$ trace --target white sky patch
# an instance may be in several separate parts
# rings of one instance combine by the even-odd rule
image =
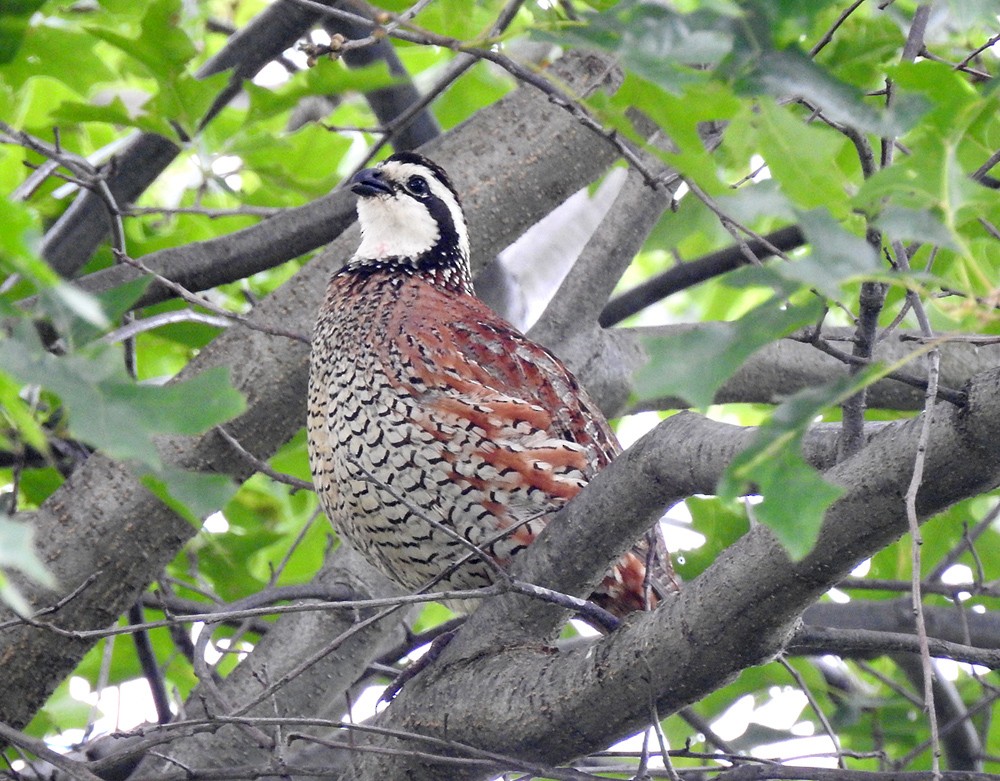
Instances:
[[[752,717],[756,702],[754,696],[748,694],[738,699],[711,725],[714,732],[725,741],[732,741],[739,737],[746,731]]]
[[[752,155],[750,163],[750,170],[753,174],[752,181],[757,182],[771,179],[771,173],[764,159],[759,155]]]
[[[941,576],[941,582],[950,585],[961,585],[973,583],[973,574],[971,568],[963,564],[954,564],[944,571]]]
[[[235,191],[239,191],[242,186],[242,175],[239,173],[243,166],[243,160],[239,156],[233,155],[219,155],[213,159],[210,165],[213,174],[225,181],[226,185]]]
[[[851,576],[859,578],[866,576],[870,572],[871,566],[871,559],[865,559],[854,568],[851,573]]]
[[[825,595],[833,602],[839,604],[845,604],[851,601],[849,596],[844,592],[835,588],[831,588]]]
[[[145,679],[137,679],[123,682],[119,685],[107,686],[99,693],[92,690],[88,681],[80,676],[73,676],[69,683],[69,693],[72,698],[92,706],[96,705],[100,715],[94,723],[93,734],[105,734],[119,730],[123,731],[132,729],[146,722],[156,722],[157,716],[148,684]],[[67,748],[73,743],[83,738],[83,730],[66,730],[52,745],[58,750],[64,740]]]
[[[227,520],[222,512],[215,512],[207,517],[203,524],[203,530],[208,533],[219,534],[227,532],[230,527]]]
[[[654,411],[647,411],[625,416],[620,419],[616,428],[616,434],[623,448],[627,449],[658,425],[661,420],[660,415]]]

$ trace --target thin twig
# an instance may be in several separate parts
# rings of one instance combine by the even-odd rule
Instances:
[[[315,489],[311,481],[307,481],[275,470],[265,461],[259,458],[250,452],[232,435],[221,425],[215,427],[218,434],[239,454],[241,458],[254,467],[255,471],[263,474],[279,483],[291,486],[296,491],[301,490],[314,491]]]
[[[957,69],[964,69],[974,58],[1000,41],[1000,32],[990,38],[983,44],[975,49],[954,67]]]
[[[834,23],[809,51],[809,56],[814,58],[825,46],[831,42],[836,32],[839,28],[848,18],[865,0],[856,0],[853,4],[843,11]]]
[[[831,723],[822,709],[804,678],[799,672],[782,653],[778,657],[778,661],[792,677],[807,700],[812,710],[817,717],[824,731],[834,746],[837,757],[837,764],[839,768],[847,768],[841,752],[841,747],[839,738]]]
[[[144,318],[134,320],[123,326],[101,337],[100,342],[110,344],[134,338],[139,334],[168,325],[183,322],[193,322],[221,328],[226,328],[233,324],[232,318],[206,314],[188,309],[163,312]]]
[[[152,270],[141,261],[122,254],[119,259],[123,262],[142,271],[173,292],[188,303],[202,307],[216,314],[254,330],[271,335],[291,339],[308,345],[312,343],[308,336],[261,324],[248,317],[231,312],[221,308],[177,283]]]

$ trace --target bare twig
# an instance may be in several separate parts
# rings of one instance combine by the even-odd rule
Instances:
[[[825,733],[832,743],[837,753],[837,763],[839,768],[846,768],[838,736],[831,723],[822,709],[804,678],[783,654],[778,657],[778,661],[794,679],[797,685],[804,695],[820,723]]]
[[[814,57],[828,44],[832,41],[834,35],[839,28],[848,18],[866,0],[855,0],[855,2],[842,12],[833,24],[809,51],[809,56]]]
[[[125,263],[138,269],[149,275],[162,285],[168,288],[188,303],[202,307],[216,314],[245,326],[251,329],[272,335],[287,338],[307,344],[311,343],[310,338],[306,335],[264,325],[244,316],[226,310],[215,305],[206,299],[188,290],[181,285],[157,273],[148,267],[142,261],[120,254],[120,260]]]
[[[1000,41],[1000,32],[990,38],[983,44],[975,49],[956,65],[956,69],[964,69],[974,58]]]
[[[295,491],[302,490],[311,491],[315,490],[312,482],[300,479],[294,476],[279,472],[271,467],[267,462],[258,458],[243,447],[244,446],[222,426],[217,426],[216,430],[235,451],[257,471],[280,483],[291,486]]]

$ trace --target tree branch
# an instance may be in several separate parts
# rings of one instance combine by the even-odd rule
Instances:
[[[644,703],[653,695],[663,716],[709,693],[743,668],[766,661],[783,648],[801,612],[857,564],[905,532],[907,523],[903,497],[912,472],[912,454],[921,424],[920,418],[887,426],[863,451],[827,471],[824,478],[845,488],[846,494],[829,509],[814,550],[801,561],[791,561],[767,527],[757,526],[726,550],[706,572],[653,612],[636,616],[620,630],[583,649],[564,652],[540,651],[536,643],[562,618],[511,594],[490,601],[474,614],[435,665],[413,680],[375,723],[432,735],[441,733],[441,713],[449,713],[448,734],[454,739],[504,753],[515,753],[552,764],[591,752],[638,730],[649,715]],[[705,490],[701,468],[706,449],[714,456],[727,448],[718,424],[684,413],[668,419],[596,478],[514,565],[514,575],[571,593],[584,593],[627,541],[637,537],[656,513],[676,497]],[[916,503],[922,521],[959,500],[1000,485],[1000,370],[975,376],[969,387],[969,406],[964,410],[935,408],[932,413],[926,477]],[[368,755],[356,758],[348,777],[357,780],[404,776],[419,781],[476,776],[444,775],[431,763]],[[495,642],[512,634],[521,639],[519,645]],[[454,691],[467,695],[456,702]]]

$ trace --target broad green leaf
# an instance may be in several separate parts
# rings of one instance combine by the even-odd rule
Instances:
[[[183,72],[163,86],[152,100],[152,106],[157,114],[181,126],[188,135],[195,135],[200,122],[230,78],[230,72],[221,72],[205,78],[197,78]]]
[[[99,105],[68,100],[61,103],[51,111],[51,119],[58,123],[85,123],[92,122],[136,128],[170,138],[176,135],[172,126],[164,119],[150,112],[148,103],[138,110],[130,110],[119,96],[115,96],[109,104]]]
[[[93,294],[90,298],[99,306],[103,325],[95,326],[92,320],[75,319],[65,332],[68,343],[74,347],[88,343],[102,334],[110,323],[118,323],[150,285],[151,279],[147,277],[140,277],[113,289]]]
[[[698,324],[683,332],[666,336],[651,333],[642,337],[642,345],[651,358],[635,377],[635,389],[640,398],[678,397],[698,408],[712,404],[715,393],[752,353],[769,343],[817,320],[823,310],[819,300],[813,299],[802,305],[792,305],[773,297],[736,321]]]
[[[843,492],[841,488],[826,482],[801,456],[801,441],[807,429],[825,409],[843,402],[859,390],[882,376],[886,370],[872,367],[854,376],[847,376],[822,386],[805,389],[791,396],[775,410],[768,422],[760,426],[752,443],[732,461],[720,482],[718,493],[727,500],[748,493],[759,493],[763,500],[753,508],[754,517],[772,529],[793,559],[799,559],[806,555],[814,544],[827,509]]]
[[[664,4],[642,0],[624,0],[604,12],[584,16],[585,24],[555,33],[538,33],[537,37],[567,46],[602,49],[615,55],[623,67],[671,92],[678,92],[686,83],[705,80],[694,67],[718,62],[731,50],[734,38],[732,30],[734,19],[730,15],[711,10],[687,14],[677,13]]]
[[[99,328],[107,326],[107,321],[98,303],[94,298],[64,281],[35,253],[39,238],[38,217],[28,206],[8,200],[0,200],[0,223],[5,229],[0,231],[0,268],[10,273],[18,273],[31,281],[39,291],[41,303],[47,314],[64,320],[63,315],[79,318]]]
[[[125,460],[136,459],[155,468],[161,465],[151,438],[156,434],[197,434],[238,414],[244,409],[243,396],[229,385],[227,368],[217,367],[189,379],[175,381],[166,386],[138,385],[125,372],[119,349],[101,345],[60,357],[46,353],[30,324],[18,324],[12,337],[0,342],[0,365],[21,382],[37,384],[59,396],[69,411],[69,429],[75,437],[104,451],[114,458]]]
[[[20,396],[21,387],[0,368],[0,414],[12,424],[27,445],[33,447],[40,452],[46,452],[48,448],[45,433],[24,401]]]
[[[10,116],[10,122],[17,128],[22,128],[38,134],[43,138],[51,139],[51,125],[59,123],[58,116],[59,109],[64,103],[81,100],[80,94],[67,86],[64,81],[54,76],[44,75],[35,75],[28,78],[24,84],[17,91],[14,110]]]
[[[730,119],[740,111],[740,103],[727,85],[702,79],[696,83],[679,88],[677,94],[643,77],[629,73],[619,91],[609,100],[600,93],[595,94],[589,101],[605,119],[610,119],[634,141],[646,144],[645,139],[633,126],[630,111],[633,106],[643,106],[643,115],[656,122],[663,131],[646,148],[678,171],[696,180],[703,189],[716,196],[731,192],[728,184],[719,179],[718,162],[708,150],[700,132],[705,122],[717,122]],[[607,111],[614,111],[616,115],[608,116]]]
[[[770,100],[762,100],[759,105],[758,119],[761,151],[773,177],[777,179],[782,189],[796,205],[808,210],[825,205],[836,217],[846,217],[850,211],[847,191],[848,181],[836,163],[836,157],[847,142],[844,136],[824,126],[807,124],[785,107],[780,107]],[[801,154],[802,149],[809,149],[808,156]]]
[[[958,249],[955,239],[948,228],[933,211],[926,209],[910,209],[902,206],[888,205],[877,217],[874,224],[885,233],[889,240],[914,241],[954,249]]]
[[[780,449],[770,458],[758,462],[752,472],[753,482],[763,501],[753,507],[752,516],[772,529],[792,559],[797,560],[809,553],[815,543],[827,508],[843,494],[843,489],[826,482],[790,445]]]
[[[724,500],[717,497],[690,497],[685,502],[692,519],[692,529],[705,537],[705,544],[695,549],[674,555],[675,566],[683,580],[688,581],[699,575],[713,562],[721,552],[747,532],[749,528],[746,511],[734,502]]]
[[[181,13],[181,0],[156,0],[149,4],[142,21],[140,34],[134,38],[127,37],[116,30],[107,27],[93,26],[86,27],[87,31],[96,37],[110,44],[144,65],[153,77],[168,83],[182,72],[187,63],[196,55],[197,51],[191,40],[178,24]]]
[[[89,50],[94,44],[92,37],[80,29],[50,22],[46,19],[39,24],[28,27],[21,47],[12,61],[2,65],[3,81],[13,86],[22,95],[27,82],[40,76],[52,77],[52,82],[59,81],[68,89],[79,95],[86,94],[95,83],[109,83],[117,79],[117,74],[102,58],[90,57],[81,61],[80,52]]]
[[[773,268],[780,274],[788,279],[813,287],[830,298],[839,298],[842,285],[846,282],[875,275],[884,270],[876,250],[864,239],[846,230],[824,210],[817,209],[812,211],[799,213],[799,224],[811,249],[811,253],[790,263],[775,264]]]
[[[923,108],[923,101],[904,99],[899,101],[893,111],[880,111],[865,101],[863,93],[855,87],[839,80],[819,64],[796,49],[786,49],[779,51],[763,51],[753,60],[751,70],[736,83],[748,94],[767,94],[779,99],[799,96],[821,110],[828,119],[874,134],[894,136],[901,134],[914,122]]]
[[[348,69],[341,60],[333,61],[322,60],[310,69],[295,74],[287,83],[276,89],[270,89],[247,83],[245,88],[251,100],[251,107],[246,116],[246,122],[251,125],[291,109],[307,96],[337,96],[349,91],[361,91],[368,92],[393,85],[399,80],[390,73],[385,62],[380,61],[359,69]]]
[[[753,224],[762,219],[767,217],[789,223],[797,222],[798,215],[780,183],[772,178],[758,182],[750,183],[718,198],[718,203],[723,212],[743,224]]]

